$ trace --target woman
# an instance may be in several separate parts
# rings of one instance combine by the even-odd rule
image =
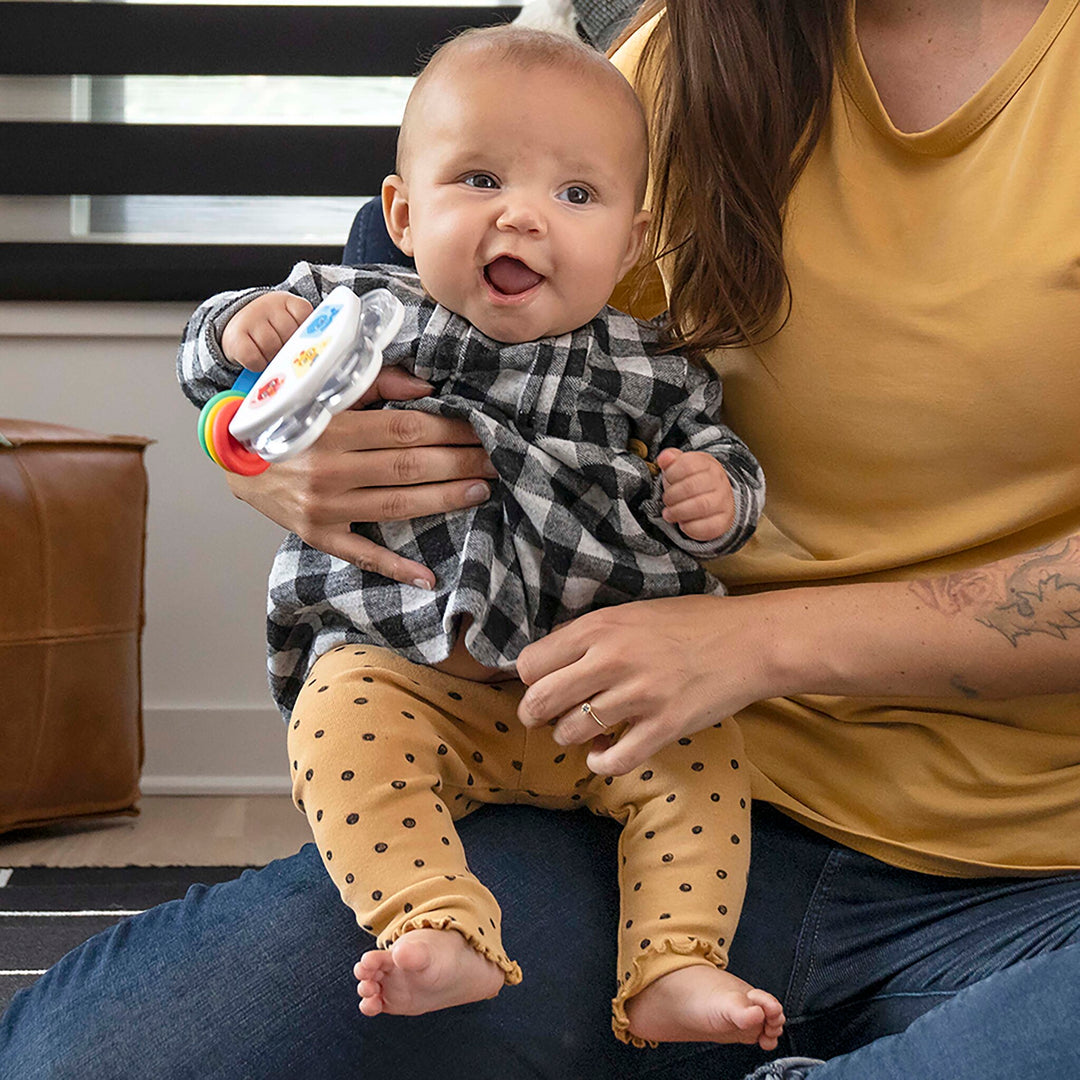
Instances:
[[[509,900],[508,946],[524,960],[526,983],[490,1001],[417,1018],[358,1018],[349,971],[361,943],[312,850],[146,914],[71,954],[8,1011],[0,1072],[29,1076],[365,1077],[737,1077],[754,1068],[786,1080],[949,1079],[1066,1075],[1080,1038],[1080,464],[1076,359],[1080,336],[1080,146],[1080,20],[1075,0],[929,0],[916,10],[899,0],[859,0],[852,17],[843,3],[675,1],[657,27],[647,19],[617,59],[632,75],[644,38],[656,32],[636,79],[653,112],[659,232],[676,338],[711,357],[724,375],[731,422],[761,458],[771,485],[767,519],[749,548],[716,567],[739,595],[658,601],[592,613],[525,651],[523,722],[555,724],[565,741],[591,738],[581,701],[629,728],[603,755],[606,770],[623,773],[670,740],[738,711],[754,770],[754,856],[731,967],[784,1000],[788,1022],[781,1053],[827,1057],[770,1063],[752,1048],[673,1043],[648,1053],[620,1046],[606,1031],[614,843],[603,822],[517,810],[473,814],[461,828],[474,870]],[[441,419],[379,412],[344,415],[303,461],[233,485],[239,496],[324,550],[406,580],[420,569],[349,534],[350,520],[413,516],[482,498],[486,464],[466,430]],[[572,947],[549,935],[551,906],[579,933]],[[379,386],[386,398],[424,393],[389,371]]]

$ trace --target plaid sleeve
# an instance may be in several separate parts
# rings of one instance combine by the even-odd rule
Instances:
[[[184,393],[199,408],[216,393],[231,387],[242,369],[224,356],[221,350],[221,336],[228,321],[246,304],[268,291],[287,291],[303,297],[315,306],[336,286],[346,284],[359,295],[380,287],[389,287],[405,302],[409,311],[414,312],[424,295],[413,273],[400,267],[377,266],[364,267],[322,266],[301,262],[294,266],[288,278],[279,285],[224,292],[210,298],[198,307],[185,327],[177,356],[177,375]],[[395,363],[403,357],[391,357],[389,349],[384,360]]]
[[[235,312],[256,297],[269,290],[263,289],[223,292],[210,298],[198,307],[186,324],[177,355],[177,374],[182,390],[191,402],[200,407],[215,394],[231,387],[243,368],[227,359],[221,351],[220,336],[226,324]]]
[[[663,367],[673,370],[685,387],[685,398],[667,409],[651,429],[641,432],[651,462],[665,447],[709,453],[723,465],[731,483],[734,500],[734,517],[731,527],[715,540],[699,542],[687,537],[678,526],[663,520],[663,484],[659,473],[654,478],[654,493],[645,506],[655,527],[662,530],[676,546],[699,559],[707,559],[734,552],[744,544],[754,532],[764,504],[765,480],[761,467],[746,445],[721,419],[722,390],[720,380],[711,370],[698,368],[679,357],[660,357]]]
[[[663,449],[671,447],[684,451],[702,451],[713,455],[724,467],[732,484],[736,512],[731,528],[714,541],[700,542],[687,537],[677,525],[663,521],[663,482],[656,465],[650,465],[651,489],[635,510],[649,531],[700,562],[734,552],[752,536],[763,506],[765,485],[761,468],[745,444],[722,420],[722,384],[713,369],[696,366],[680,355],[661,352],[656,322],[643,322],[608,307],[594,322],[598,346],[591,355],[593,366],[601,370],[591,378],[607,389],[619,412],[630,422],[629,437],[645,447],[646,464],[652,463]]]

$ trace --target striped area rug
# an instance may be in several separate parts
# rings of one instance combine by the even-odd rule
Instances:
[[[189,886],[196,883],[212,884],[236,878],[246,867],[140,867],[26,868],[0,869],[0,1012],[9,1002],[16,991],[34,982],[48,967],[76,945],[127,916],[138,913],[157,904],[183,896]]]

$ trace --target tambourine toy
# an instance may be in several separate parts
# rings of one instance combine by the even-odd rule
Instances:
[[[404,319],[404,307],[387,289],[377,289],[358,297],[346,285],[335,287],[298,328],[261,373],[244,370],[231,388],[215,395],[203,406],[198,423],[198,440],[210,458],[227,471],[253,476],[265,470],[271,462],[285,460],[311,446],[321,436],[332,416],[352,406],[373,383],[382,365],[383,351],[396,336]]]

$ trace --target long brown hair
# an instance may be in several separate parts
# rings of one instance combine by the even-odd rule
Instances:
[[[790,305],[790,287],[783,264],[782,241],[785,203],[822,130],[830,101],[834,64],[847,0],[665,0],[647,0],[618,43],[659,12],[663,12],[640,60],[639,75],[655,94],[650,122],[653,196],[652,249],[670,268],[670,312],[667,332],[670,343],[698,357],[712,349],[759,340],[775,329]]]

